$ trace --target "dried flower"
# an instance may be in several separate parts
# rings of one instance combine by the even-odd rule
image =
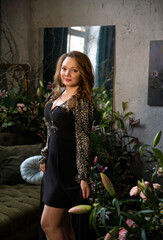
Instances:
[[[4,90],[2,92],[0,88],[0,97],[3,98],[8,97],[8,92]]]

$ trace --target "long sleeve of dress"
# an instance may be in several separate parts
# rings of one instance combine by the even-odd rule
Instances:
[[[39,163],[43,163],[46,162],[48,154],[48,145],[50,134],[49,124],[48,123],[44,117],[45,124],[47,128],[47,138],[46,143],[44,147],[44,148],[41,149],[41,153],[42,157],[40,158]],[[52,92],[46,99],[45,101],[45,105],[52,97],[55,99],[53,96]]]
[[[89,176],[90,170],[89,158],[90,156],[90,143],[91,131],[93,120],[93,105],[88,100],[84,99],[80,99],[74,109],[73,108],[73,113],[75,117],[75,127],[76,147],[76,162],[78,173],[76,179],[79,184],[81,180],[87,181],[89,184],[90,180]]]

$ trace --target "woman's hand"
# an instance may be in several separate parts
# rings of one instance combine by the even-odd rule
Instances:
[[[83,180],[81,180],[80,186],[81,186],[83,198],[85,199],[86,197],[88,199],[90,193],[90,189],[88,184],[86,184],[88,183]]]
[[[42,170],[45,174],[46,167],[45,163],[41,163],[40,166],[40,170]]]

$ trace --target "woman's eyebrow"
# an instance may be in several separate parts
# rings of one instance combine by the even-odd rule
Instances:
[[[78,67],[73,66],[70,68],[74,68],[78,69]],[[66,65],[62,65],[62,67],[68,67]]]

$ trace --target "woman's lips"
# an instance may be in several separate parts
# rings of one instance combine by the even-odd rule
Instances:
[[[72,81],[70,80],[72,79],[67,79],[66,77],[65,81],[68,82]]]

